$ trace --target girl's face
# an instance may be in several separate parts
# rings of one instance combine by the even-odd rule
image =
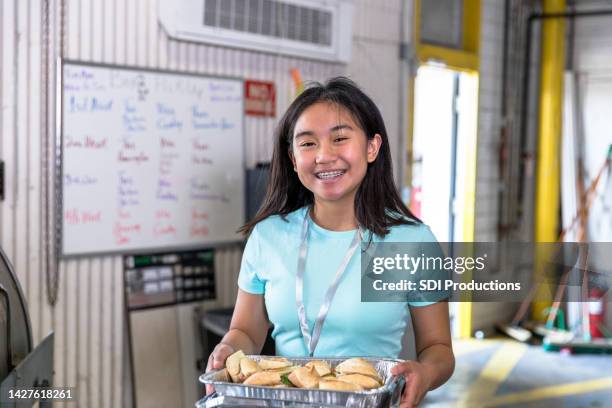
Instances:
[[[350,113],[344,107],[326,102],[319,102],[308,107],[297,120],[294,131],[292,149],[289,153],[295,170],[302,184],[313,193],[316,201],[336,202],[350,199],[352,204],[358,188],[366,174],[368,164],[376,159],[382,141],[380,135],[376,134],[372,139],[368,140],[364,132],[355,121]]]

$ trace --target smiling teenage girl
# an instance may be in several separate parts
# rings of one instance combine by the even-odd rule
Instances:
[[[277,354],[285,356],[373,356],[397,358],[401,349],[401,340],[409,317],[413,321],[418,359],[396,365],[392,373],[405,375],[408,384],[402,397],[402,407],[418,404],[427,391],[444,383],[453,372],[454,360],[451,345],[447,303],[399,302],[361,303],[360,242],[370,240],[374,242],[431,242],[435,240],[429,228],[416,219],[401,201],[393,182],[391,156],[385,127],[379,111],[370,98],[348,79],[335,77],[324,85],[317,84],[305,90],[291,105],[281,120],[277,131],[268,190],[262,206],[256,217],[242,228],[249,238],[244,251],[238,283],[239,291],[230,329],[209,359],[208,370],[223,367],[226,357],[240,348],[247,354],[258,354],[261,350],[271,321]]]

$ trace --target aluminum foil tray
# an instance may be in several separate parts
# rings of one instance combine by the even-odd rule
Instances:
[[[404,383],[404,376],[391,376],[390,370],[393,366],[403,360],[391,359],[365,358],[378,372],[385,384],[381,387],[371,390],[354,392],[291,388],[277,388],[247,385],[222,381],[224,372],[220,370],[213,371],[203,374],[199,378],[200,382],[213,385],[217,396],[207,401],[203,400],[197,403],[201,407],[230,406],[250,406],[299,408],[306,407],[360,407],[364,408],[377,407],[398,407]],[[328,362],[333,368],[343,361],[352,357],[334,358],[319,357],[309,358],[288,358],[295,365],[304,365],[312,360],[323,360]],[[251,356],[247,356],[256,361],[266,356]]]
[[[227,407],[236,408],[264,407],[269,408],[333,408],[344,408],[336,405],[325,405],[286,401],[276,400],[262,400],[247,398],[224,396],[220,396],[216,394],[212,394],[201,400],[196,403],[196,408],[214,408],[218,407],[227,408]]]

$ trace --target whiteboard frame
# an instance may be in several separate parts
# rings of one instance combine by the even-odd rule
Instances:
[[[64,99],[63,84],[63,70],[65,65],[106,68],[151,73],[167,74],[203,78],[232,80],[240,83],[242,92],[241,106],[242,122],[242,160],[241,167],[243,174],[243,211],[241,224],[246,223],[246,142],[245,133],[246,129],[244,91],[244,78],[232,76],[206,74],[195,71],[185,71],[161,69],[128,65],[112,64],[82,61],[63,58],[57,58],[56,99],[55,171],[55,225],[56,253],[58,259],[71,259],[87,257],[115,255],[119,256],[149,254],[164,252],[175,252],[205,249],[214,249],[241,246],[244,242],[244,238],[238,238],[234,241],[210,242],[198,245],[166,246],[136,248],[114,251],[101,251],[65,254],[63,244],[63,210],[64,206],[63,197],[63,133],[64,129],[63,116],[63,103]]]

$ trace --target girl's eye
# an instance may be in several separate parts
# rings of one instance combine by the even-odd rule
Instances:
[[[348,137],[338,137],[333,140],[336,142],[340,142],[348,139]]]
[[[304,142],[300,144],[300,147],[309,147],[314,146],[314,143],[312,142]]]

